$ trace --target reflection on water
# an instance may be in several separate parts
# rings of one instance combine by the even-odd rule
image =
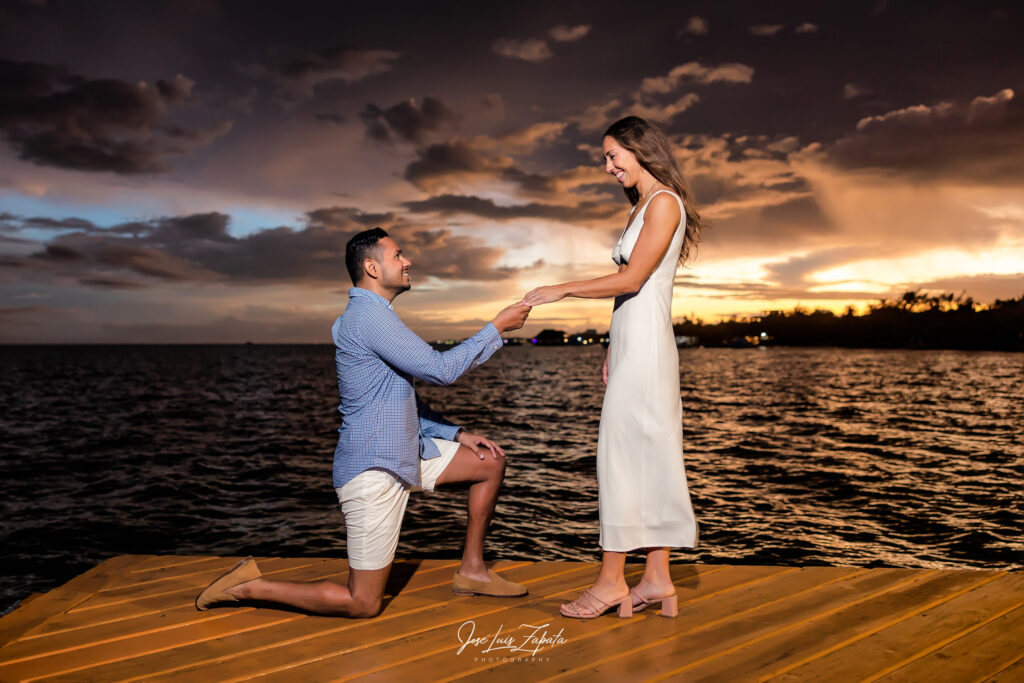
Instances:
[[[338,555],[344,554],[344,532],[329,478],[337,424],[332,347],[326,346],[5,348],[1,359],[0,511],[3,515],[0,608],[33,591],[49,589],[115,553]],[[816,349],[690,349],[680,351],[687,470],[695,509],[701,524],[701,548],[677,552],[680,561],[926,567],[1024,567],[1021,543],[1021,355],[993,353]],[[422,396],[457,422],[494,438],[509,451],[510,467],[490,538],[490,558],[595,559],[597,537],[595,451],[603,388],[599,377],[601,348],[507,348],[452,387],[420,386]],[[462,544],[465,493],[451,491],[411,499],[398,553],[408,556],[456,556]]]

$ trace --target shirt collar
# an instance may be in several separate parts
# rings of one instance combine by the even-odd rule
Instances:
[[[350,298],[362,297],[374,302],[382,303],[394,311],[393,305],[380,295],[376,293],[366,289],[358,287],[351,287],[348,292]]]

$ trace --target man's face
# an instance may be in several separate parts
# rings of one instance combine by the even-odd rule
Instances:
[[[378,252],[378,258],[374,259],[380,268],[380,282],[381,286],[392,291],[399,292],[407,291],[411,286],[408,271],[412,264],[403,254],[395,241],[389,237],[384,237],[377,242]]]

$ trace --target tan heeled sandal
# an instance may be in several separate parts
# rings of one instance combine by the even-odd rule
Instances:
[[[635,587],[630,589],[630,595],[632,611],[637,612],[642,611],[649,606],[661,602],[661,607],[660,616],[669,617],[675,618],[678,614],[678,599],[676,593],[660,597],[651,598],[647,598],[640,594]]]
[[[616,606],[619,618],[628,618],[632,616],[632,599],[630,593],[620,599],[607,603],[596,597],[589,587],[580,597],[572,602],[561,605],[560,612],[563,616],[571,618],[587,619],[596,618]]]

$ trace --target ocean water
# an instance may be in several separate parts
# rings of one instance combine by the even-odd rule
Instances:
[[[55,587],[106,558],[122,553],[311,556],[345,556],[344,528],[330,479],[338,419],[332,346],[251,346],[0,347],[0,611],[32,593]],[[701,546],[673,552],[679,562],[1024,569],[1022,503],[1024,356],[1006,353],[775,348],[735,349],[680,349],[685,457],[692,499],[701,527]],[[488,558],[593,560],[597,557],[596,436],[604,387],[600,380],[601,348],[509,347],[450,387],[419,386],[422,397],[460,424],[494,439],[508,450],[509,470],[489,538]],[[404,557],[457,557],[464,537],[464,490],[453,490],[411,499],[398,551]]]

